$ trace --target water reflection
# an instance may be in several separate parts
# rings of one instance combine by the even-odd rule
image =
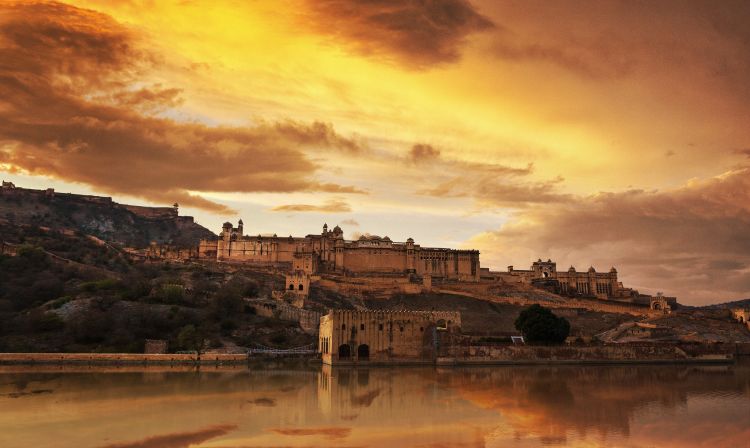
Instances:
[[[297,364],[274,364],[245,369],[161,370],[96,370],[54,369],[30,371],[0,369],[0,447],[189,447],[371,446],[474,447],[557,445],[564,446],[675,446],[744,447],[750,439],[750,363],[731,366],[599,366],[573,367],[379,368],[361,369],[314,367]]]

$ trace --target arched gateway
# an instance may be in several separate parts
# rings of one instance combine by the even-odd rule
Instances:
[[[351,351],[350,346],[346,344],[343,344],[339,346],[338,351],[339,359],[350,359],[351,357]]]

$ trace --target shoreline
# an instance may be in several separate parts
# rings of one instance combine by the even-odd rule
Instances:
[[[317,365],[332,365],[322,361],[319,357],[301,356],[288,357],[268,356],[249,356],[245,354],[202,354],[199,359],[195,354],[155,354],[101,353],[0,353],[0,366],[34,366],[38,365],[55,366],[160,366],[164,367],[191,366],[240,366],[265,361],[295,360]],[[591,359],[559,358],[544,359],[522,358],[504,359],[479,357],[473,358],[461,358],[443,357],[432,360],[413,360],[408,359],[381,361],[346,362],[337,361],[333,365],[343,367],[368,367],[427,366],[445,367],[458,366],[474,366],[553,365],[625,365],[668,364],[734,364],[738,357],[731,353],[723,353],[683,358],[661,358],[643,359],[631,358]]]

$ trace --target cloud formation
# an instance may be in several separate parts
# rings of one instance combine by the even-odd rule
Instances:
[[[307,4],[307,16],[316,31],[330,37],[337,43],[362,55],[388,60],[394,60],[407,67],[421,69],[443,63],[456,62],[460,57],[461,49],[470,35],[493,28],[494,24],[466,0],[379,0],[363,2],[352,2],[345,0],[308,0]]]
[[[586,266],[592,264],[607,268],[612,264],[616,264],[627,286],[629,279],[637,279],[637,287],[665,290],[667,294],[676,294],[683,303],[701,303],[713,298],[724,301],[750,297],[750,173],[750,167],[744,166],[706,180],[694,180],[678,189],[659,191],[634,190],[616,193],[602,193],[558,203],[536,206],[520,211],[513,220],[496,231],[476,236],[473,242],[491,257],[502,254],[504,260],[522,265],[538,257],[553,257],[564,267],[571,263]]]
[[[342,213],[349,212],[352,210],[350,205],[345,201],[341,199],[331,199],[320,205],[302,204],[292,204],[276,206],[271,209],[271,211],[278,212],[308,212],[331,213]]]
[[[226,434],[236,429],[236,425],[215,425],[195,431],[188,432],[174,433],[150,437],[133,442],[117,443],[105,445],[99,448],[186,448]]]
[[[269,431],[288,436],[321,436],[331,440],[342,439],[348,437],[352,429],[347,427],[313,427],[309,428],[271,428]]]
[[[360,225],[360,223],[354,219],[348,219],[341,221],[340,225],[341,224],[343,226],[352,226],[359,227]]]
[[[227,206],[209,200],[194,192],[276,192],[315,191],[345,193],[362,193],[358,188],[316,181],[314,175],[319,166],[305,156],[304,150],[357,152],[361,148],[358,142],[339,136],[330,124],[318,122],[308,124],[291,121],[261,124],[251,127],[209,126],[192,122],[182,122],[150,114],[179,105],[180,90],[156,85],[133,89],[158,57],[140,49],[140,42],[125,28],[104,14],[55,3],[3,5],[0,10],[0,120],[0,166],[9,171],[19,171],[87,184],[109,193],[127,194],[162,203],[175,202],[220,213],[231,212]]]
[[[410,151],[409,155],[412,161],[416,163],[421,161],[428,160],[433,160],[439,158],[441,153],[439,149],[435,148],[431,145],[427,144],[418,144],[413,145]]]
[[[529,204],[567,201],[572,196],[560,192],[558,188],[563,179],[559,177],[548,181],[541,181],[528,179],[535,169],[531,162],[522,168],[492,163],[477,163],[443,157],[440,149],[428,144],[414,144],[406,157],[420,170],[430,173],[422,179],[421,184],[426,186],[417,190],[417,194],[436,197],[470,198],[474,200],[478,206],[495,208],[502,207],[524,207]]]

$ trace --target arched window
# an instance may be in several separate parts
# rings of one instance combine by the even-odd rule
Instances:
[[[342,324],[341,329],[344,330],[346,329],[346,324]]]
[[[298,289],[300,291],[302,291],[304,289],[302,284],[299,284]]]
[[[294,285],[292,284],[289,285],[289,290],[294,290]]]
[[[436,322],[437,329],[447,329],[447,325],[445,320],[443,319],[441,319]]]

